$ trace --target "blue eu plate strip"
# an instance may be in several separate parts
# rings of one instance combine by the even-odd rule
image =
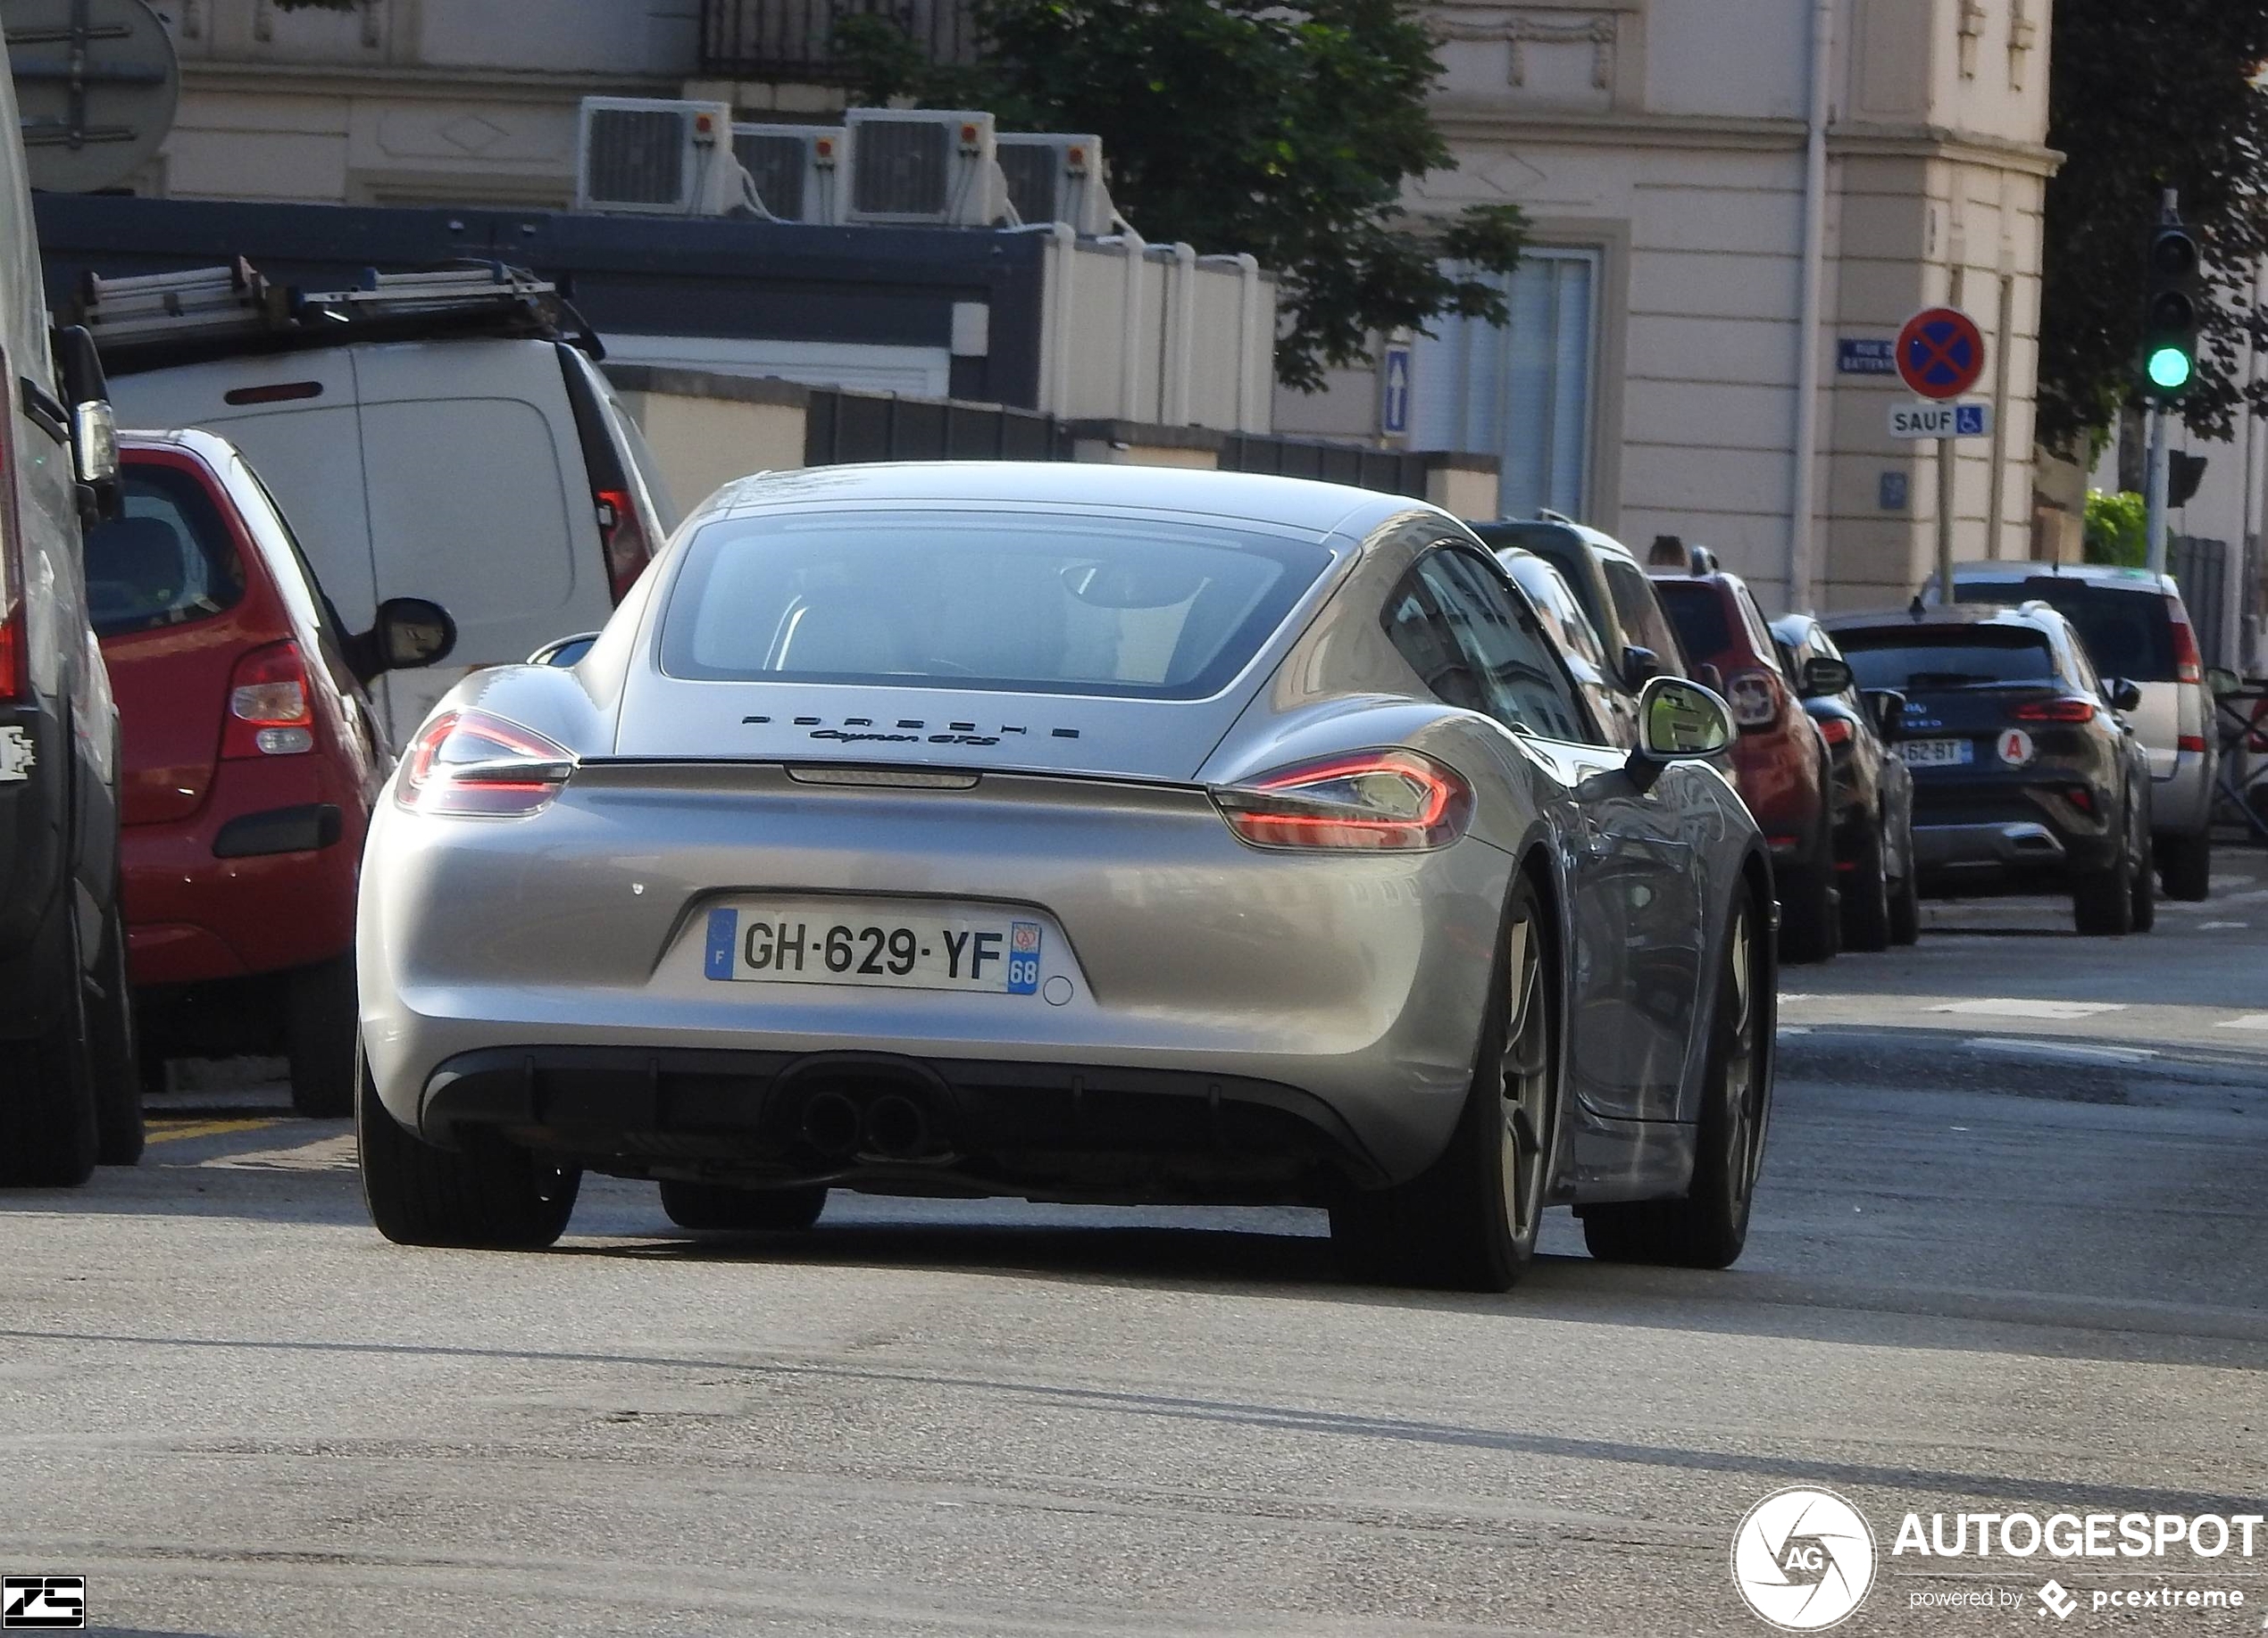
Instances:
[[[1042,928],[1040,924],[1024,921],[1013,921],[1011,926],[1010,946],[1007,971],[1007,994],[1031,994],[1037,992],[1039,977]]]
[[[729,908],[719,908],[709,912],[705,959],[705,974],[710,979],[729,980],[733,977],[738,942],[738,911]]]

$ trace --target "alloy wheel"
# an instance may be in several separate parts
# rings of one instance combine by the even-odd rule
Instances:
[[[1511,1005],[1502,1069],[1503,1152],[1500,1171],[1505,1222],[1513,1244],[1523,1255],[1534,1243],[1549,1182],[1547,1145],[1552,1124],[1552,1019],[1540,947],[1533,920],[1523,919],[1511,928],[1508,969],[1511,985]]]
[[[1728,999],[1731,1010],[1731,1032],[1724,1055],[1722,1095],[1726,1102],[1727,1175],[1736,1206],[1744,1212],[1758,1168],[1763,1135],[1756,1083],[1757,1018],[1748,909],[1737,910],[1727,939],[1731,979]]]

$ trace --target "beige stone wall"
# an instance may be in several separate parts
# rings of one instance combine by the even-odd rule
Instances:
[[[680,512],[688,512],[725,483],[762,471],[800,468],[805,464],[805,416],[801,404],[756,403],[702,396],[689,393],[621,392],[621,399],[645,435]]]
[[[1505,200],[1523,207],[1546,244],[1597,245],[1604,254],[1593,429],[1590,520],[1631,541],[1670,531],[1708,543],[1770,603],[1782,595],[1792,532],[1811,0],[1556,0],[1549,5],[1457,4],[1437,8],[1448,40],[1437,107],[1460,169],[1424,179],[1408,200],[1421,212]],[[2038,334],[2039,217],[2045,177],[2047,0],[1838,0],[1825,240],[1814,558],[1824,606],[1905,600],[1934,553],[1937,483],[1931,449],[1891,441],[1887,406],[1905,394],[1893,379],[1836,374],[1839,338],[1889,339],[1918,307],[1953,299],[1971,308],[1994,354],[1975,395],[1996,403],[1996,438],[1961,449],[1955,511],[1962,555],[2027,556],[2032,537],[2031,430]],[[1285,405],[1278,424],[1345,426],[1357,408],[1355,391],[1305,410]],[[1905,508],[1882,509],[1884,473],[1905,478]]]

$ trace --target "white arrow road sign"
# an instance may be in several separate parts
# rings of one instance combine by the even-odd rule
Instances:
[[[1988,403],[1939,403],[1914,402],[1893,403],[1889,411],[1889,429],[1892,437],[1911,439],[1983,437],[1990,435],[1993,407]]]

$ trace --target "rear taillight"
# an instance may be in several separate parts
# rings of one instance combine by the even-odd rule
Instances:
[[[2082,786],[2073,786],[2066,788],[2064,794],[2071,805],[2081,812],[2092,816],[2095,811],[2095,796],[2091,788]]]
[[[597,522],[604,546],[613,599],[619,603],[651,561],[653,546],[628,490],[601,490],[593,495]]]
[[[1853,729],[1848,721],[1839,718],[1825,718],[1816,724],[1822,737],[1830,746],[1840,746],[1849,743],[1853,736]]]
[[[13,403],[0,403],[0,703],[24,699],[29,693],[27,622],[23,595],[24,579],[14,445],[14,412]],[[10,379],[5,353],[0,350],[0,384]]]
[[[1455,771],[1415,752],[1393,750],[1356,752],[1284,769],[1249,784],[1213,789],[1212,796],[1232,831],[1247,844],[1266,848],[1409,852],[1438,848],[1458,840],[1471,819],[1472,789]]]
[[[2165,599],[2171,628],[2172,645],[2177,680],[2187,685],[2202,682],[2203,673],[2201,654],[2184,606],[2178,598],[2169,596]]]
[[[304,753],[314,749],[313,724],[306,672],[296,643],[287,639],[246,653],[238,661],[231,674],[221,752],[224,761]]]
[[[2014,720],[2028,722],[2075,724],[2089,722],[2097,713],[2095,703],[2083,698],[2067,697],[2030,702],[2016,706],[2010,714]]]
[[[1758,670],[1736,673],[1727,679],[1726,695],[1735,720],[1742,728],[1759,728],[1771,726],[1778,718],[1780,707],[1779,691],[1771,677]]]
[[[538,812],[555,798],[574,770],[572,753],[535,731],[478,710],[445,711],[426,723],[403,758],[394,791],[400,806],[420,812],[496,817],[521,817]]]
[[[2206,741],[2203,736],[2180,735],[2176,737],[2178,752],[2193,753],[2203,753],[2207,748]]]

